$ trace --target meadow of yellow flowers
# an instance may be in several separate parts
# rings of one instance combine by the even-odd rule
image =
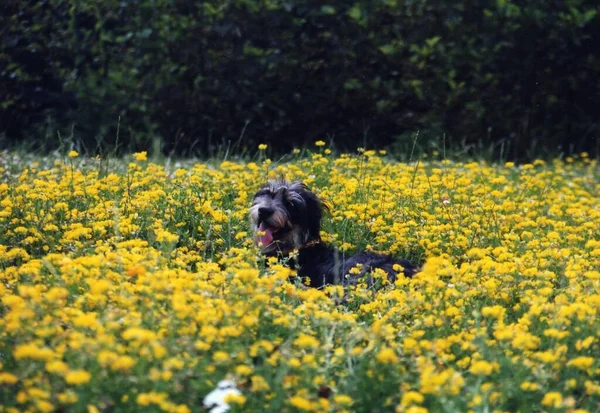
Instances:
[[[42,158],[8,151],[0,154],[0,412],[203,412],[202,399],[224,378],[234,379],[241,393],[227,398],[232,411],[283,412],[531,412],[600,412],[600,174],[597,161],[586,156],[522,165],[432,160],[399,164],[372,150],[334,157],[325,148],[271,162],[262,147],[254,161],[234,162],[150,161],[142,151],[122,160],[82,158],[75,152]],[[344,250],[371,249],[425,262],[421,274],[374,291],[360,285],[348,292],[348,301],[341,305],[342,288],[305,289],[290,269],[276,262],[265,263],[253,243],[247,217],[250,200],[262,182],[279,175],[304,181],[332,207],[323,224],[325,240]]]

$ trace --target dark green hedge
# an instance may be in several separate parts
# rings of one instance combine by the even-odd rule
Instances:
[[[543,151],[589,151],[596,154],[600,129],[600,19],[597,0],[464,1],[420,0],[303,1],[265,0],[196,1],[192,0],[4,0],[0,20],[0,142],[6,145],[26,138],[49,149],[68,139],[90,152],[108,151],[116,146],[129,150],[151,147],[160,141],[163,151],[181,154],[206,154],[218,147],[239,151],[263,142],[282,152],[320,139],[329,140],[341,148],[392,146],[401,151],[410,146],[417,131],[420,145],[445,143],[459,148],[484,147],[510,157],[525,158]]]

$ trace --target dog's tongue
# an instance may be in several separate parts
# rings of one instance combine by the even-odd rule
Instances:
[[[257,242],[261,243],[263,247],[265,247],[271,244],[273,240],[273,238],[272,231],[262,223],[257,230],[264,233],[264,234],[257,237]]]

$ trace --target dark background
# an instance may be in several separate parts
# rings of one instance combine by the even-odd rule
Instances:
[[[600,145],[600,14],[597,0],[465,1],[420,0],[304,1],[255,0],[207,1],[175,0],[36,0],[2,0],[0,20],[0,145],[50,150],[67,144],[90,154],[148,149],[179,156],[208,156],[226,148],[238,154],[256,150],[257,143],[267,143],[272,152],[285,152],[323,140],[343,150],[386,147],[399,154],[410,150],[416,137],[418,149],[446,148],[471,153],[483,151],[496,158],[520,160],[587,151],[596,156]]]

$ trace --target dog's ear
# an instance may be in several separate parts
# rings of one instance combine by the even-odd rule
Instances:
[[[319,198],[304,185],[304,190],[300,192],[301,197],[303,198],[306,210],[306,214],[308,219],[307,226],[309,240],[316,239],[320,239],[320,233],[321,219],[323,214],[323,210],[327,208]]]

